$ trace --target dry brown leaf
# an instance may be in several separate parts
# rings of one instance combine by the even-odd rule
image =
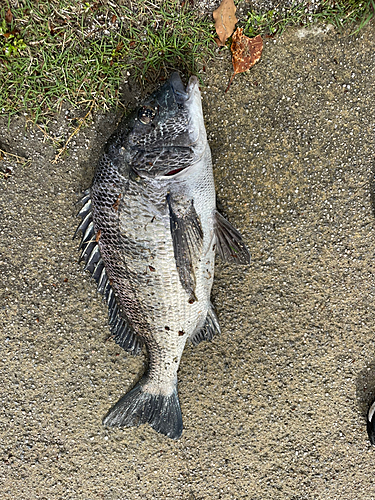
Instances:
[[[233,34],[231,47],[233,67],[235,74],[247,71],[249,69],[259,61],[261,57],[263,48],[263,43],[261,35],[251,38],[243,35],[243,28],[237,28],[236,32]]]
[[[218,35],[220,41],[220,45],[224,45],[226,41],[232,34],[234,30],[236,22],[239,20],[235,17],[236,7],[233,0],[223,0],[219,7],[213,13],[213,17],[215,21],[215,28]]]
[[[236,32],[233,34],[231,47],[234,72],[226,90],[228,90],[236,74],[249,70],[254,64],[260,60],[262,54],[263,46],[262,37],[259,35],[253,38],[243,35],[243,28],[237,28]]]
[[[13,17],[13,15],[10,8],[9,8],[5,15],[5,19],[8,24],[11,24]]]

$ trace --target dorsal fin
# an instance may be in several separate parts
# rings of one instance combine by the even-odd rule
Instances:
[[[140,338],[128,323],[117,304],[117,300],[106,273],[104,261],[102,260],[92,217],[92,209],[90,191],[86,190],[81,200],[83,206],[77,214],[82,220],[78,227],[74,237],[81,231],[82,236],[79,248],[82,250],[80,260],[85,261],[85,270],[88,270],[97,283],[97,291],[102,294],[108,305],[108,313],[110,330],[115,342],[128,352],[136,355],[141,353],[142,347],[142,342]]]

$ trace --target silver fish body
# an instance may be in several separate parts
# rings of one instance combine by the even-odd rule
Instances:
[[[143,104],[135,114],[123,121],[108,142],[105,153],[99,163],[91,189],[85,194],[80,214],[82,221],[78,229],[82,231],[82,256],[97,282],[108,303],[111,330],[116,342],[130,352],[137,354],[145,344],[149,358],[148,368],[142,379],[110,410],[103,423],[108,426],[132,426],[147,422],[157,431],[172,438],[179,438],[183,427],[177,391],[177,371],[187,339],[195,344],[212,338],[220,329],[210,298],[214,274],[215,251],[219,252],[223,259],[234,262],[249,263],[250,257],[240,235],[216,210],[215,192],[210,149],[207,141],[197,78],[192,76],[185,90],[178,73],[174,73],[166,84]]]

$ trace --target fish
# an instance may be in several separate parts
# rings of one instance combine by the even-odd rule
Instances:
[[[143,376],[109,411],[102,421],[105,427],[130,427],[148,423],[155,431],[173,439],[181,437],[183,423],[177,388],[177,373],[186,342],[196,345],[220,333],[220,326],[210,298],[214,276],[215,254],[230,263],[249,264],[250,255],[240,233],[217,211],[211,154],[205,129],[198,78],[193,75],[185,87],[178,73],[174,72],[167,82],[146,99],[133,113],[123,119],[107,143],[97,166],[91,187],[83,195],[78,216],[82,218],[75,234],[82,232],[80,247],[81,258],[97,284],[97,290],[108,304],[109,326],[115,342],[131,354],[138,355],[145,349],[148,356],[148,366]]]

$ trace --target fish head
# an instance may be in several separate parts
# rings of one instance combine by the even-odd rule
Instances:
[[[136,112],[136,116],[133,127],[128,138],[128,147],[131,152],[132,160],[132,168],[142,177],[154,177],[161,178],[176,175],[199,161],[203,156],[207,143],[207,138],[204,124],[198,78],[193,75],[185,88],[178,73],[173,73],[167,82],[158,90],[151,95]]]

